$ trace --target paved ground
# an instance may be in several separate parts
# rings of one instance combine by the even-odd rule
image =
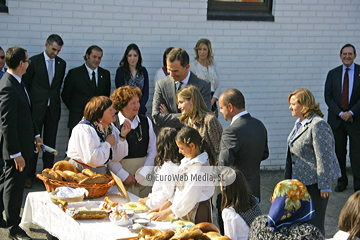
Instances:
[[[342,207],[349,196],[353,193],[352,186],[352,176],[350,172],[348,172],[349,180],[349,187],[345,191],[341,193],[333,192],[330,197],[328,205],[325,225],[326,231],[326,238],[332,237],[336,233],[337,229],[337,223],[338,217]],[[267,213],[270,207],[269,199],[274,187],[277,183],[283,179],[283,171],[261,171],[261,196],[262,200],[260,205],[263,213]],[[46,239],[46,233],[47,232],[35,225],[33,225],[31,229],[32,231],[31,238],[38,240],[42,240]],[[24,202],[29,191],[44,191],[45,189],[43,184],[39,179],[37,182],[36,180],[32,189],[26,189],[24,195]],[[9,231],[0,228],[0,239],[8,239],[7,235]],[[335,181],[334,186],[335,188]]]

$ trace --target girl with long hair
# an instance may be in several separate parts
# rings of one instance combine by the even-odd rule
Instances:
[[[207,179],[198,180],[204,176],[212,176],[212,170],[209,165],[214,162],[210,147],[195,129],[184,126],[177,134],[175,139],[180,153],[184,156],[179,167],[179,176],[182,176],[176,184],[176,189],[173,198],[166,202],[159,208],[149,211],[152,212],[158,212],[151,217],[152,220],[160,220],[165,218],[171,214],[174,214],[176,218],[181,218],[185,220],[190,220],[196,224],[202,222],[212,222],[210,199],[214,192],[213,180]]]
[[[166,176],[173,176],[178,174],[178,166],[182,157],[176,144],[175,139],[177,132],[175,128],[165,127],[160,130],[156,143],[157,154],[155,158],[155,175],[158,176],[158,181],[155,180],[152,188],[152,192],[147,196],[149,197],[141,198],[137,201],[147,206],[151,209],[154,209],[161,206],[165,202],[172,197],[175,191],[175,181],[172,179],[167,179]]]

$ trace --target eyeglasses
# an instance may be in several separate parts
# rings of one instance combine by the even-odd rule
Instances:
[[[0,59],[5,59],[5,56],[0,56]]]
[[[25,62],[29,62],[27,63],[31,64],[31,60],[29,59],[27,60],[22,61]]]

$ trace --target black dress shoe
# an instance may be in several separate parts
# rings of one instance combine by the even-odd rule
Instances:
[[[33,239],[29,237],[23,230],[19,228],[16,232],[14,232],[10,230],[9,233],[8,237],[13,240],[29,240]]]
[[[335,191],[338,192],[343,192],[346,188],[348,186],[344,185],[338,185],[335,187]]]

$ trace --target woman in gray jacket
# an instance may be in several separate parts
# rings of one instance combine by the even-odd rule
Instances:
[[[332,186],[332,181],[340,177],[341,174],[335,152],[335,144],[333,134],[331,129],[327,122],[322,119],[323,115],[319,107],[319,104],[315,102],[315,96],[307,89],[297,89],[289,95],[288,100],[290,105],[289,108],[292,112],[292,116],[297,118],[295,125],[289,135],[287,142],[288,146],[285,173],[285,179],[297,179],[305,184],[313,200],[316,217],[310,220],[310,223],[318,227],[325,237],[324,221],[326,209]]]

